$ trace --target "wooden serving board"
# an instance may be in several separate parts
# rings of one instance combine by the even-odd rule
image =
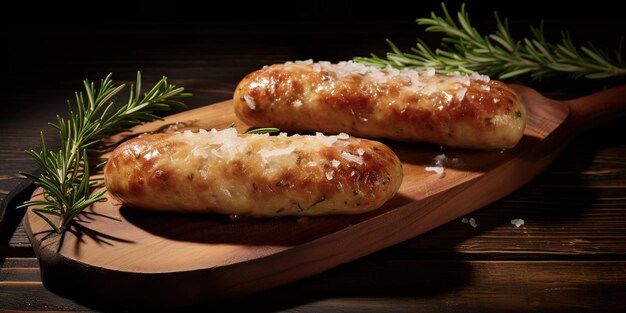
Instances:
[[[232,220],[227,216],[209,214],[199,215],[139,212],[111,200],[97,204],[85,211],[71,229],[62,236],[51,234],[48,225],[29,209],[24,219],[24,225],[40,262],[42,279],[46,287],[58,293],[87,302],[146,308],[178,307],[209,301],[235,298],[291,282],[329,269],[416,236],[473,211],[499,199],[517,189],[539,173],[557,157],[570,140],[584,129],[603,122],[605,118],[614,117],[626,106],[626,85],[576,100],[561,102],[547,99],[531,89],[521,86],[514,86],[527,106],[528,124],[522,141],[513,149],[502,151],[475,151],[459,149],[441,149],[432,145],[386,142],[399,156],[404,166],[404,180],[398,194],[380,209],[361,215],[306,218],[273,218]],[[164,120],[137,127],[132,134],[123,134],[111,139],[117,141],[138,133],[152,131],[174,124],[189,128],[223,128],[234,122],[241,132],[249,128],[235,118],[230,100],[168,117]],[[446,166],[444,177],[425,171],[425,166],[431,165],[434,157],[442,153],[461,162]],[[34,197],[40,196],[40,191],[36,191]]]

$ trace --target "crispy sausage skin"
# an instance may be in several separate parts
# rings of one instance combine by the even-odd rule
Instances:
[[[212,212],[245,216],[310,216],[330,214],[356,214],[379,208],[396,193],[402,181],[402,168],[398,157],[385,145],[379,142],[351,137],[344,133],[334,136],[315,135],[301,136],[240,135],[232,128],[222,130],[144,135],[122,144],[114,150],[105,168],[105,183],[110,194],[124,204],[137,209],[180,212]]]
[[[235,112],[239,119],[252,126],[261,127],[276,127],[286,131],[321,131],[327,133],[345,132],[355,136],[370,138],[387,138],[395,140],[414,142],[427,142],[445,146],[478,149],[495,149],[510,148],[516,145],[523,135],[526,117],[525,109],[514,90],[502,83],[481,75],[436,75],[433,70],[399,70],[390,68],[380,69],[349,61],[336,64],[325,62],[314,63],[310,60],[269,66],[248,75],[240,82],[234,93]]]

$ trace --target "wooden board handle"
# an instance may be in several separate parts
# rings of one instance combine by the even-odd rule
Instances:
[[[579,98],[564,102],[570,107],[571,117],[572,121],[577,125],[577,132],[581,133],[595,127],[621,118],[626,116],[626,84]]]

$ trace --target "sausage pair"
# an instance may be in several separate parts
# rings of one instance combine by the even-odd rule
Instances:
[[[248,75],[238,85],[234,94],[234,110],[239,119],[252,126],[263,127],[277,127],[284,131],[320,131],[337,136],[298,136],[240,135],[233,129],[167,134],[144,135],[121,145],[113,153],[105,169],[105,180],[109,193],[131,207],[150,210],[190,212],[213,212],[234,215],[259,216],[346,214],[362,213],[380,207],[396,193],[402,181],[402,167],[399,159],[388,147],[378,142],[351,137],[387,138],[415,142],[423,141],[445,146],[480,149],[499,149],[512,147],[522,138],[526,116],[524,107],[513,90],[501,83],[480,75],[436,75],[433,70],[418,71],[414,70],[379,69],[351,62],[337,63],[303,61],[269,66]]]

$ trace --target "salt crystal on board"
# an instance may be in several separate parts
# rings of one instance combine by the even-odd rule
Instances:
[[[512,224],[519,228],[521,226],[525,224],[523,219],[511,219],[511,224]]]
[[[471,227],[476,228],[477,226],[476,220],[473,218],[469,218],[465,217],[460,221],[465,224],[469,223]]]

